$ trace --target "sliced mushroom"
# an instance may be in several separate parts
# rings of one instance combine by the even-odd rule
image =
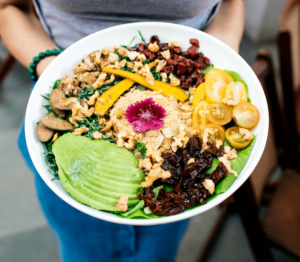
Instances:
[[[41,124],[41,122],[39,122],[37,126],[36,132],[38,137],[39,138],[41,142],[45,142],[49,141],[52,137],[54,133],[54,131],[53,130],[46,127]]]
[[[64,92],[60,89],[57,88],[53,90],[50,96],[50,104],[54,112],[62,117],[65,117],[65,112],[61,110],[56,107],[56,102],[66,97]]]
[[[42,125],[53,130],[62,131],[70,131],[74,129],[74,126],[67,121],[56,117],[55,116],[53,113],[50,113],[42,117],[40,123],[41,121]]]

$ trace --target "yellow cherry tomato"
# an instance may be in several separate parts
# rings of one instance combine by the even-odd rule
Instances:
[[[208,124],[207,115],[208,111],[207,108],[209,104],[205,101],[200,101],[194,110],[193,112],[192,121],[193,128],[199,130],[200,132],[201,133],[204,129],[207,124]]]
[[[234,82],[234,80],[229,74],[222,70],[213,68],[215,69],[210,70],[205,76],[206,90],[206,99],[214,103],[220,103],[223,99],[225,97],[225,93],[226,87],[230,82]]]
[[[237,149],[242,149],[246,147],[251,143],[252,139],[250,140],[245,140],[241,134],[239,132],[240,127],[232,127],[228,129],[227,129],[225,133],[226,138],[232,147],[236,148]]]
[[[218,103],[212,103],[214,104],[210,104],[207,109],[209,112],[207,116],[207,119],[212,123],[219,125],[224,125],[228,123],[232,120],[232,111],[227,105]]]
[[[204,100],[205,100],[206,95],[205,86],[205,82],[204,82],[200,84],[197,88],[193,96],[192,104],[195,109],[197,105],[198,105],[198,103]]]
[[[227,85],[225,91],[225,97],[223,100],[224,103],[228,105],[234,106],[241,102],[247,102],[247,91],[245,85],[241,82],[237,81],[239,82],[232,82]]]
[[[258,124],[260,116],[260,114],[258,110],[253,104],[247,102],[244,102],[240,103],[234,107],[232,112],[235,123],[240,127],[249,129],[254,127]]]
[[[214,135],[209,134],[209,141],[210,143],[215,145],[217,140],[221,140],[222,142],[223,143],[225,139],[225,131],[224,127],[223,127],[219,125],[210,123],[212,124],[206,124],[205,128],[212,128],[214,131]]]

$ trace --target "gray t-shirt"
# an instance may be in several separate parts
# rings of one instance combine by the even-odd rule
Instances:
[[[102,29],[121,24],[133,22],[140,22],[157,21],[177,23],[199,29],[203,29],[210,21],[216,12],[222,0],[124,0],[34,0],[35,7],[43,26],[46,31],[53,39],[59,47],[66,48],[73,43],[86,36]]]

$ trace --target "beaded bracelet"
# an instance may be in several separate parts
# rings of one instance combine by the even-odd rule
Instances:
[[[36,67],[40,60],[50,56],[57,55],[61,54],[64,50],[65,49],[59,49],[61,50],[55,49],[51,50],[53,51],[47,50],[44,52],[40,52],[37,57],[36,55],[33,59],[33,63],[32,61],[29,66],[30,67],[29,72],[31,80],[33,81],[37,80]]]

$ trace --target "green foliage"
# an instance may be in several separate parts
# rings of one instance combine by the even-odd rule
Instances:
[[[45,162],[48,167],[48,171],[54,176],[53,180],[58,179],[59,179],[58,172],[58,167],[56,163],[54,155],[52,151],[52,148],[53,142],[42,142],[43,148],[44,148]]]
[[[141,63],[145,64],[143,65],[148,64],[151,62],[149,58],[145,58],[147,59]]]
[[[116,214],[116,216],[123,218],[130,219],[134,218],[137,219],[151,219],[162,218],[162,216],[157,216],[151,213],[150,214],[146,214],[142,211],[144,210],[138,209],[140,210],[137,210],[133,213],[125,217],[120,214]]]
[[[100,132],[100,130],[104,127],[99,124],[99,116],[95,117],[96,118],[90,117],[84,118],[84,121],[78,121],[79,124],[77,128],[84,127],[88,128],[89,129],[88,132],[87,132],[82,135],[90,138],[93,138],[93,133],[97,131]]]
[[[78,101],[80,102],[81,99],[86,98],[88,100],[95,92],[94,88],[92,87],[88,88],[90,87],[87,87],[83,88],[81,92],[78,96]]]
[[[145,87],[144,87],[141,85],[137,85],[135,88],[136,90],[145,91]]]
[[[163,185],[163,189],[168,192],[173,192],[173,187],[169,185]]]
[[[120,46],[125,48],[128,49],[129,49],[132,43],[137,36],[135,36],[131,41],[128,46],[122,45]]]
[[[146,157],[146,151],[147,151],[144,143],[140,142],[135,142],[135,143],[137,149],[141,154],[143,159],[147,158]]]
[[[163,187],[163,185],[161,185],[153,189],[154,195],[154,197],[156,200],[159,194],[160,189],[164,188]]]
[[[155,80],[156,80],[160,81],[161,79],[160,73],[155,71],[156,70],[152,69],[150,71],[152,74]]]
[[[136,206],[132,209],[124,213],[120,213],[121,217],[127,217],[131,215],[137,211],[138,210],[142,210],[140,209],[144,208],[144,200],[140,200]]]
[[[138,30],[140,36],[143,43],[146,45],[146,42],[140,31]]]
[[[231,75],[235,82],[240,81],[238,82],[242,82],[245,86],[248,94],[248,86],[244,80],[242,78],[239,73],[235,72],[236,71],[224,70],[226,72]]]
[[[216,169],[219,164],[219,162],[217,158],[215,157],[213,157],[213,162],[211,168],[205,171],[206,174],[210,174],[211,173]]]
[[[48,94],[42,95],[41,93],[41,95],[44,99],[49,100],[50,100],[50,94]]]
[[[210,70],[214,68],[214,65],[213,64],[209,64],[205,69],[201,70],[200,70],[203,75],[207,74]]]
[[[61,80],[59,79],[57,80],[56,80],[52,88],[53,89],[59,88],[58,87],[59,85]]]

